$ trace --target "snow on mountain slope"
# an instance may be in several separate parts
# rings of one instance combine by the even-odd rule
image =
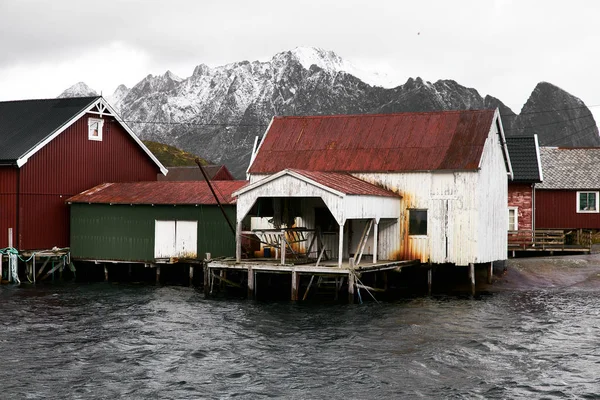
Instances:
[[[89,87],[88,85],[83,82],[78,82],[61,93],[57,98],[77,97],[81,97],[98,96],[98,93]]]

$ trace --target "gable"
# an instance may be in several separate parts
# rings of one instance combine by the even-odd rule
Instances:
[[[485,142],[489,134],[496,115],[494,110],[468,110],[436,112],[363,115],[318,116],[304,117],[274,117],[268,129],[248,172],[256,174],[272,174],[287,168],[311,171],[342,172],[390,172],[452,170],[476,170],[479,166]]]

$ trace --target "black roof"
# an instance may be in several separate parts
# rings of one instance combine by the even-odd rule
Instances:
[[[506,141],[509,155],[514,175],[513,182],[530,183],[534,183],[541,182],[541,177],[540,164],[535,138],[534,136],[518,136],[516,137],[506,137]]]
[[[19,159],[41,142],[66,124],[78,114],[87,108],[97,100],[99,96],[94,97],[61,98],[51,99],[10,101],[0,102],[0,164],[12,163]]]

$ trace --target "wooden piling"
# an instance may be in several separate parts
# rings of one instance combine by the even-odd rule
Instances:
[[[161,267],[162,266],[158,265],[156,267],[156,283],[159,284],[160,282]]]
[[[475,264],[471,263],[469,265],[469,275],[471,286],[471,293],[474,297],[475,293],[475,272],[474,265]]]
[[[299,281],[300,281],[298,272],[294,271],[292,271],[292,275],[291,296],[291,300],[294,301],[298,301],[298,299]]]
[[[205,296],[209,296],[209,279],[210,273],[209,269],[208,264],[207,262],[204,262],[203,271],[203,289]]]
[[[3,254],[0,254],[0,284],[2,283],[3,269]]]
[[[490,262],[489,266],[488,267],[488,284],[492,284],[493,278],[493,262]]]
[[[431,296],[432,292],[432,268],[430,267],[427,272],[428,291],[428,295]]]
[[[189,264],[189,285],[192,286],[193,284],[194,271],[194,267],[193,264]]]
[[[353,271],[350,271],[348,275],[348,300],[350,304],[354,304],[354,295],[355,277]]]
[[[109,281],[109,278],[108,269],[106,265],[104,265],[104,273],[105,277],[104,281],[107,282]]]
[[[253,299],[254,297],[255,283],[254,276],[254,272],[252,266],[248,266],[248,276],[247,283],[248,281],[247,287],[248,299]]]

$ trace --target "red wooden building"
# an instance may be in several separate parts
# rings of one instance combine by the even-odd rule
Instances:
[[[64,201],[70,197],[104,182],[155,181],[158,171],[166,175],[167,170],[120,119],[106,101],[101,97],[86,97],[0,102],[0,248],[9,244],[8,230],[12,228],[12,242],[14,247],[20,250],[47,249],[54,247],[67,247],[69,243],[69,209]]]
[[[544,171],[544,182],[536,186],[536,209],[535,216],[537,229],[585,229],[600,230],[600,209],[599,205],[600,191],[600,148],[574,148],[540,147],[542,167]]]
[[[513,171],[513,179],[509,180],[508,189],[508,204],[509,222],[508,231],[514,231],[518,230],[527,231],[534,230],[536,226],[534,216],[534,204],[536,185],[543,181],[543,177],[540,159],[540,154],[537,135],[532,136],[507,137],[506,140]]]

